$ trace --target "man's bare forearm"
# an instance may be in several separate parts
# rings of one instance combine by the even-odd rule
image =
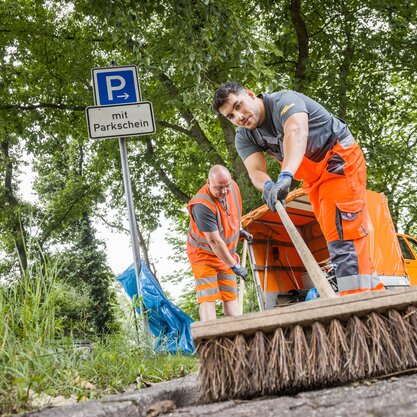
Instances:
[[[228,267],[232,267],[236,265],[237,261],[236,260],[230,253],[224,241],[220,237],[216,238],[218,237],[209,237],[208,240],[210,247],[218,258],[222,260]]]

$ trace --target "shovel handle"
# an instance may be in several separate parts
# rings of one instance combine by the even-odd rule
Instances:
[[[243,315],[243,302],[245,290],[245,282],[241,277],[240,279],[239,288],[238,305],[239,311],[239,315]],[[246,266],[246,262],[248,246],[248,241],[244,238],[243,246],[241,264],[244,268]]]
[[[278,214],[300,257],[314,285],[319,293],[321,298],[336,298],[337,296],[333,290],[326,277],[306,244],[290,218],[283,205],[279,200],[275,206]]]

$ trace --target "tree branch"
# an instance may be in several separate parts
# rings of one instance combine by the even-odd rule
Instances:
[[[194,116],[188,109],[179,109],[183,118],[185,119],[190,128],[189,136],[194,139],[204,153],[206,153],[213,163],[225,165],[224,161],[217,151],[208,139],[199,125]],[[180,95],[171,80],[164,73],[159,74],[159,79],[167,91],[170,96],[177,99]]]
[[[44,108],[50,108],[66,110],[83,111],[84,111],[87,106],[86,105],[70,106],[63,104],[48,103],[44,103],[40,102],[39,104],[28,105],[18,104],[1,104],[0,106],[0,110],[9,110],[13,109],[26,110],[34,110]]]
[[[59,225],[66,219],[68,215],[77,204],[88,194],[90,187],[86,186],[80,194],[77,194],[67,207],[64,213],[56,219],[52,221],[44,231],[40,240],[41,247],[44,243],[58,225]]]
[[[186,135],[192,138],[191,132],[188,130],[180,126],[164,121],[158,121],[157,124],[163,127],[171,129],[178,132]]]
[[[41,34],[47,37],[52,38],[64,40],[79,40],[91,42],[105,42],[106,40],[107,39],[101,38],[92,38],[86,39],[72,35],[70,35],[60,36],[48,33],[37,31],[31,31],[26,29],[22,30],[2,29],[0,29],[0,33],[22,34],[26,35],[29,34],[33,34],[37,35]]]
[[[124,232],[129,233],[130,231],[122,226],[119,225],[114,223],[110,223],[110,222],[106,220],[104,216],[96,212],[93,214],[98,217],[101,220],[108,226],[113,229]]]
[[[188,203],[191,197],[181,191],[169,178],[165,172],[161,167],[156,167],[154,163],[153,165],[157,172],[159,177],[161,180],[173,194],[175,196],[179,199],[178,200],[184,203]],[[152,161],[154,157],[154,150],[153,145],[151,139],[147,139],[147,149],[146,153],[150,160]]]

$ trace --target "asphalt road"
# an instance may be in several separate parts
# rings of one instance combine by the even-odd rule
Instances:
[[[212,416],[285,417],[336,417],[353,416],[382,417],[403,416],[411,417],[417,416],[417,374],[409,374],[377,380],[365,381],[344,386],[300,393],[293,396],[265,397],[249,401],[231,401],[205,405],[184,407],[161,415],[173,417]]]

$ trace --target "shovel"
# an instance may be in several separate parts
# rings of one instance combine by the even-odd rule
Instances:
[[[333,290],[324,273],[321,269],[298,231],[287,213],[281,201],[277,201],[276,206],[276,210],[301,259],[314,285],[319,293],[321,298],[336,298],[337,294]]]

